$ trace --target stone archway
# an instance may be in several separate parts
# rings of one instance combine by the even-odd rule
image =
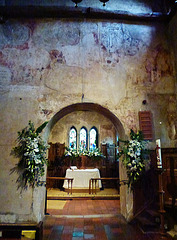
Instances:
[[[125,134],[124,129],[121,122],[120,121],[111,111],[106,108],[105,108],[98,104],[92,103],[76,103],[63,108],[59,112],[55,114],[51,120],[50,119],[48,130],[51,131],[51,130],[57,121],[66,115],[72,112],[77,111],[94,111],[99,113],[103,115],[109,119],[113,124],[115,127],[115,128],[119,134],[120,138],[125,138]]]
[[[69,114],[75,111],[94,111],[108,118],[113,124],[118,134],[121,139],[125,139],[125,132],[122,124],[118,118],[108,109],[98,104],[92,103],[76,103],[63,108],[53,116],[51,120],[50,120],[46,129],[45,136],[46,139],[48,139],[48,135],[49,136],[52,129],[57,122],[62,118],[68,114]],[[133,198],[132,193],[128,192],[127,186],[121,186],[120,191],[120,201],[121,213],[128,221],[132,218],[133,212]],[[120,163],[119,170],[120,179],[125,179],[126,177],[125,169],[123,167]]]

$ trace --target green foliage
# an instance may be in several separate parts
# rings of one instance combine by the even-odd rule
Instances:
[[[36,129],[36,133],[38,134],[41,133],[48,123],[48,121],[45,122],[40,126]]]
[[[146,167],[150,161],[144,156],[148,154],[148,149],[147,151],[146,146],[147,142],[144,141],[142,132],[140,131],[136,133],[132,130],[130,132],[130,140],[128,141],[119,141],[123,143],[120,147],[119,157],[123,156],[122,159],[123,164],[126,168],[128,179],[128,186],[132,188],[137,181],[141,179],[146,170]]]
[[[33,187],[42,185],[41,178],[44,174],[45,170],[45,166],[48,162],[46,156],[46,152],[49,146],[43,141],[39,134],[40,134],[47,124],[47,122],[46,122],[40,126],[40,127],[35,130],[34,125],[31,121],[29,121],[28,126],[18,132],[17,145],[17,146],[12,149],[12,153],[15,157],[19,158],[19,162],[18,163],[15,167],[11,169],[11,173],[16,172],[17,172],[18,176],[17,181],[16,181],[18,184],[18,188],[25,189],[29,187]]]
[[[67,156],[71,158],[71,159],[75,158],[79,158],[78,157],[83,155],[93,159],[95,160],[99,160],[100,158],[104,158],[104,156],[98,148],[89,151],[85,149],[81,149],[83,150],[79,149],[78,151],[74,149],[70,148],[66,148],[66,150],[64,154],[64,156]]]

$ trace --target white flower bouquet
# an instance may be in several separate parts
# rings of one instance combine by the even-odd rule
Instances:
[[[146,149],[147,144],[148,143],[144,141],[143,138],[142,132],[140,131],[136,133],[132,130],[131,129],[130,135],[130,139],[132,140],[127,141],[123,141],[121,140],[119,141],[124,143],[123,146],[120,146],[119,157],[123,156],[122,161],[124,165],[126,168],[128,179],[128,186],[132,186],[130,187],[132,188],[134,184],[135,183],[143,176],[143,174],[145,171],[149,161],[145,156],[148,152],[147,147]]]
[[[44,174],[45,168],[45,164],[46,166],[48,162],[46,156],[46,152],[49,147],[49,145],[44,142],[41,137],[40,134],[44,128],[47,124],[47,122],[46,122],[36,129],[34,128],[34,124],[30,121],[29,120],[28,126],[23,129],[23,130],[18,132],[18,136],[17,140],[18,146],[17,146],[12,149],[12,153],[15,157],[19,158],[19,162],[18,163],[15,167],[10,170],[12,174],[15,170],[19,175],[17,179],[18,187],[18,188],[25,189],[27,189],[29,185],[31,187],[43,185],[44,182],[41,181],[41,178]]]

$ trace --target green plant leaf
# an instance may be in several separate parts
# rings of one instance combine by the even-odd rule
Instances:
[[[38,134],[41,133],[48,123],[48,121],[45,122],[40,126],[36,129],[36,133]]]

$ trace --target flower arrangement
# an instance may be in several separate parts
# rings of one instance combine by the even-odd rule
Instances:
[[[93,158],[95,159],[99,159],[104,157],[104,156],[98,148],[89,151],[85,149],[81,149],[81,148],[77,151],[76,149],[68,148],[66,148],[66,150],[64,154],[64,156],[68,156],[72,158],[77,158],[83,155],[84,156],[86,156],[93,159]]]
[[[105,157],[104,156],[98,148],[94,149],[89,151],[84,148],[80,148],[78,151],[75,149],[70,148],[66,148],[66,150],[63,157],[64,161],[66,165],[75,165],[79,168],[85,168],[86,166],[89,167],[94,167],[100,164],[100,161],[98,161]],[[69,157],[69,161],[68,163],[68,159]]]
[[[12,149],[12,153],[15,157],[19,158],[19,161],[17,165],[12,169],[11,168],[11,173],[15,171],[19,175],[16,182],[18,183],[18,188],[25,189],[27,189],[29,186],[34,188],[36,186],[41,186],[44,182],[41,181],[41,177],[44,175],[45,169],[45,165],[47,165],[47,163],[46,152],[49,146],[43,141],[40,135],[40,134],[47,124],[48,122],[43,123],[40,127],[36,129],[34,128],[34,124],[30,121],[29,120],[28,126],[18,132],[18,136],[17,140],[18,146],[17,146]]]
[[[66,149],[64,153],[65,158],[66,157],[75,158],[79,157],[79,154],[76,149],[66,147],[65,149]]]
[[[105,157],[99,149],[100,148],[95,148],[97,149],[91,150],[89,151],[87,155],[89,157],[95,160],[99,160],[100,158],[104,158]]]
[[[146,148],[147,143],[143,139],[143,135],[141,131],[138,131],[136,134],[131,128],[130,135],[130,139],[129,141],[125,141],[119,140],[124,143],[123,146],[120,146],[119,157],[123,156],[122,161],[123,164],[126,168],[128,179],[128,186],[132,188],[135,183],[141,178],[143,174],[146,170],[146,166],[147,166],[149,162],[149,158],[148,161],[145,156],[148,152]]]

